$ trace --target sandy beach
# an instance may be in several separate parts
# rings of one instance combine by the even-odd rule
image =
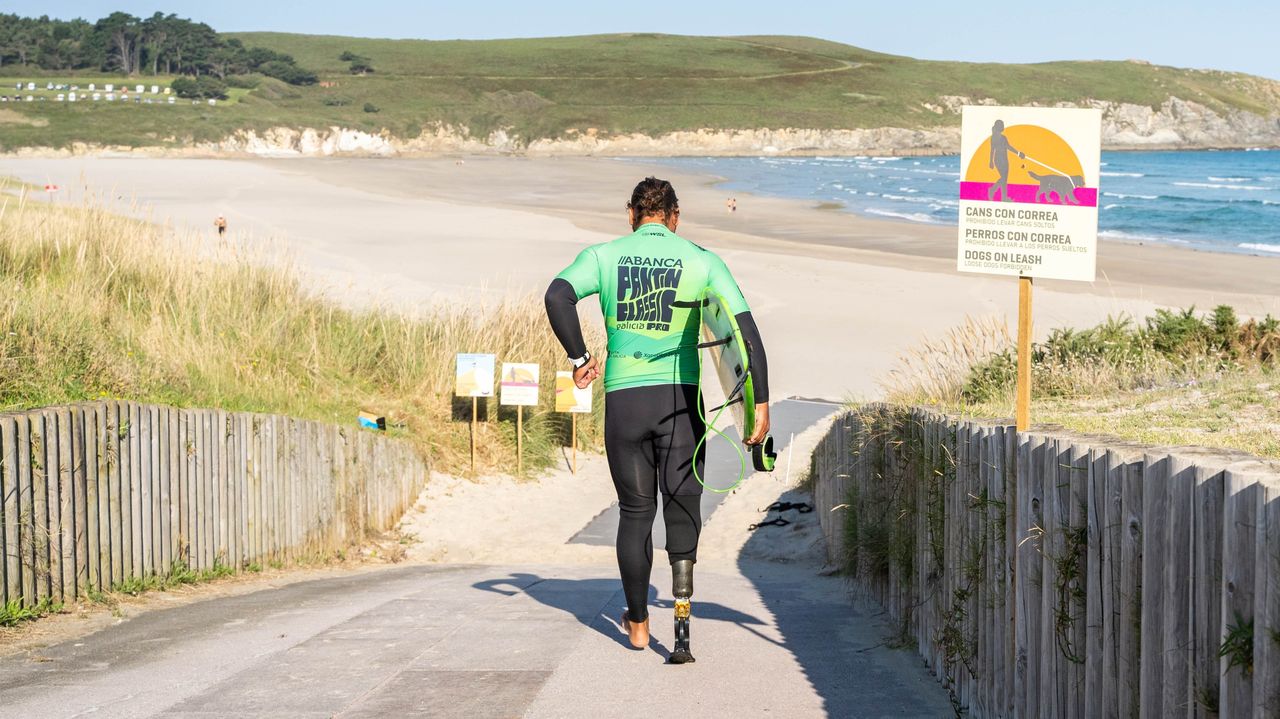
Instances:
[[[120,209],[213,236],[213,218],[224,213],[233,236],[247,245],[288,251],[325,292],[351,305],[378,303],[411,309],[434,302],[483,304],[494,297],[536,293],[585,246],[626,233],[624,206],[634,182],[652,172],[673,180],[682,200],[681,234],[722,254],[752,305],[770,355],[772,383],[776,397],[871,398],[898,355],[927,335],[942,332],[969,317],[1011,317],[1016,309],[1016,284],[1013,279],[959,274],[954,269],[955,228],[874,220],[800,201],[738,195],[738,212],[727,214],[717,177],[676,173],[638,161],[583,158],[554,159],[482,158],[418,160],[334,159],[240,161],[79,157],[7,160],[4,173],[35,184],[55,183],[63,188],[52,201],[78,204],[87,192]],[[1245,315],[1280,314],[1280,258],[1208,253],[1170,247],[1102,241],[1097,283],[1038,282],[1035,312],[1037,334],[1062,326],[1086,326],[1122,312],[1142,318],[1157,307],[1233,305]],[[584,303],[584,317],[599,317],[593,303]],[[450,353],[484,348],[440,348]]]

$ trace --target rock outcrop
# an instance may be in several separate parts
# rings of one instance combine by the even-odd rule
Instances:
[[[474,137],[467,128],[440,124],[413,138],[398,138],[385,131],[373,133],[348,128],[273,128],[265,131],[241,130],[220,141],[175,148],[133,148],[93,146],[79,143],[60,151],[28,147],[15,154],[35,155],[119,152],[191,156],[319,157],[324,156],[426,156],[455,153],[516,154],[535,156],[699,156],[865,154],[893,155],[948,154],[959,151],[959,112],[965,104],[997,105],[991,98],[943,96],[923,109],[952,120],[941,127],[914,129],[890,127],[866,129],[760,129],[675,131],[656,137],[637,133],[612,135],[595,130],[571,131],[561,137],[525,142],[505,129]],[[1102,110],[1103,147],[1107,149],[1180,149],[1280,147],[1280,116],[1267,116],[1236,109],[1221,112],[1196,102],[1170,97],[1158,109],[1136,104],[1095,101],[1074,105],[1060,102],[1059,107],[1089,106]]]

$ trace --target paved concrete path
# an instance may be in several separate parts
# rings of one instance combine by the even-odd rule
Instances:
[[[741,717],[746,716],[953,717],[947,698],[910,652],[882,647],[886,631],[877,619],[852,608],[840,579],[815,576],[812,568],[746,561],[698,571],[693,638],[696,664],[676,666],[663,663],[671,645],[670,596],[656,595],[653,642],[647,651],[630,650],[616,622],[625,606],[613,567],[531,567],[411,566],[303,583],[146,614],[88,637],[0,661],[0,715],[6,717],[523,717]],[[670,583],[660,566],[653,577],[658,587]]]
[[[782,472],[791,459],[788,454],[790,440],[839,408],[838,404],[825,401],[790,398],[772,403],[770,410],[772,435],[775,439],[775,450],[778,455],[778,470]],[[738,431],[731,425],[723,430],[729,440],[713,437],[707,444],[704,478],[710,486],[722,488],[731,486],[742,470],[743,459],[729,443],[738,441]],[[573,543],[614,547],[619,519],[618,503],[614,502],[569,540]],[[703,492],[700,503],[701,517],[704,523],[710,519],[718,506],[727,498],[727,492]],[[661,550],[666,547],[665,526],[662,516],[662,503],[658,502],[658,515],[654,521],[653,545]],[[749,454],[745,458],[748,475],[754,472]],[[808,464],[806,454],[802,459],[802,464]],[[796,472],[802,471],[803,467],[795,467]]]

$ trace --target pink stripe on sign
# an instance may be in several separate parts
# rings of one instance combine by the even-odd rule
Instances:
[[[1041,185],[1015,184],[1008,184],[1010,201],[1018,203],[1035,204],[1065,204],[1057,193],[1045,187],[1045,194],[1041,200],[1036,199],[1041,190]],[[964,181],[960,183],[960,199],[976,201],[1002,201],[999,191],[994,194],[996,200],[992,200],[990,190],[996,183]],[[1089,207],[1097,207],[1097,188],[1082,187],[1074,190],[1075,205]]]

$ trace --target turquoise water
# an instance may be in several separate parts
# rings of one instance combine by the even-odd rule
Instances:
[[[1280,255],[1280,150],[1181,152],[1103,152],[1100,178],[1087,179],[1091,185],[1100,180],[1099,222],[1102,238],[1184,245],[1212,251]],[[932,224],[957,224],[960,159],[953,157],[898,158],[844,157],[679,158],[659,161],[680,169],[707,172],[729,178],[722,187],[728,196],[738,192],[841,203],[857,214]]]

